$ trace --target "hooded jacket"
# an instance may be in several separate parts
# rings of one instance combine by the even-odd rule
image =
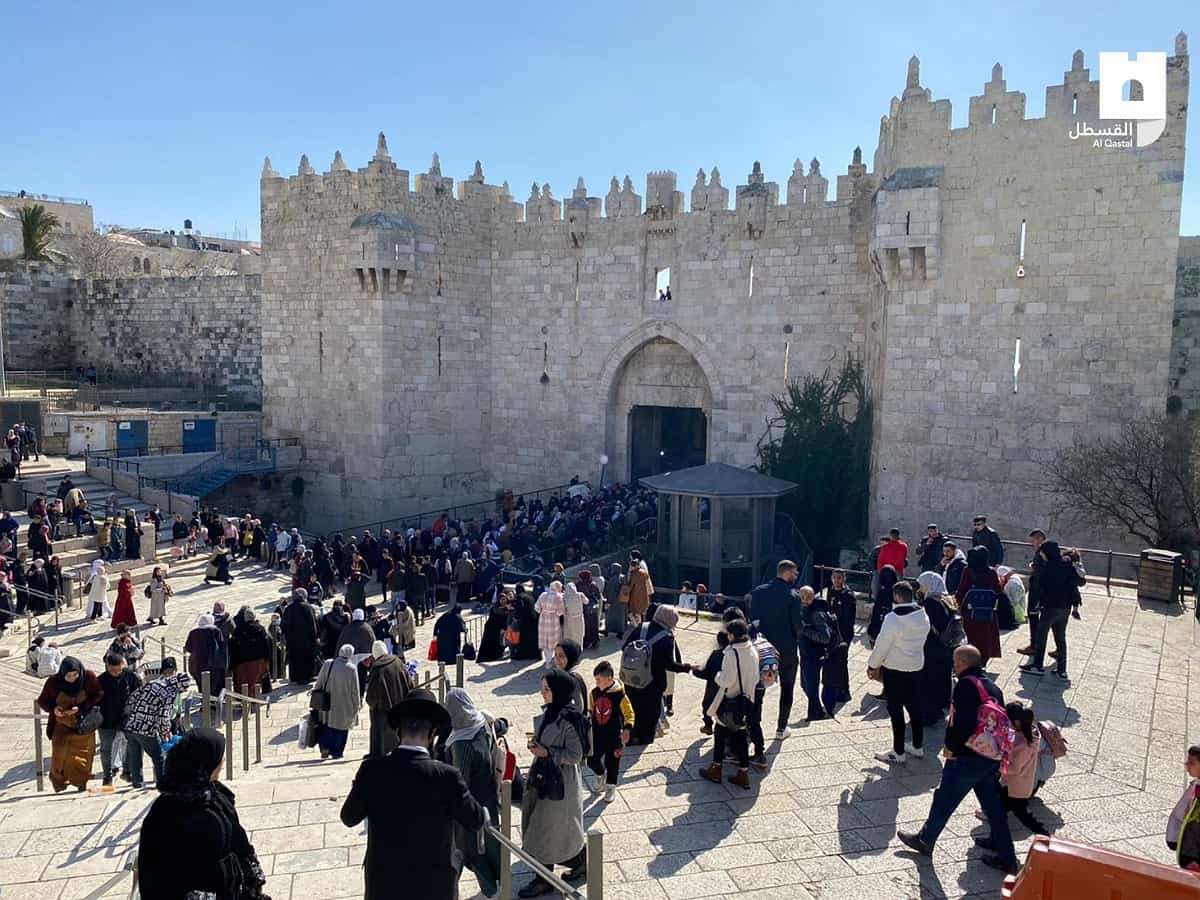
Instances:
[[[885,616],[882,626],[868,662],[870,669],[886,668],[894,671],[913,672],[922,670],[924,662],[924,644],[930,629],[929,619],[924,609],[914,604],[895,605],[893,610]]]

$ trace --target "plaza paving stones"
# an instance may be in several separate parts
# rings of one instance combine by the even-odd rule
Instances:
[[[927,758],[888,768],[871,757],[890,743],[888,720],[865,676],[866,647],[858,643],[851,652],[852,699],[835,721],[797,726],[788,741],[768,740],[769,770],[753,774],[751,791],[699,779],[712,743],[698,732],[702,681],[680,674],[670,732],[651,746],[627,751],[619,796],[610,805],[588,796],[584,814],[589,827],[604,834],[607,900],[677,900],[735,896],[743,900],[894,900],[999,896],[1000,875],[982,865],[972,837],[986,832],[969,801],[952,817],[932,859],[918,857],[895,842],[895,825],[923,821],[938,777],[942,728],[927,731]],[[1029,636],[1025,629],[1004,636],[1004,656],[989,665],[1007,696],[1035,702],[1039,716],[1062,722],[1071,750],[1031,807],[1042,821],[1060,834],[1169,862],[1162,836],[1165,820],[1185,782],[1181,760],[1188,742],[1200,739],[1200,664],[1191,614],[1157,604],[1139,604],[1128,591],[1087,590],[1082,620],[1069,623],[1071,683],[1020,675],[1015,651]],[[235,790],[240,815],[269,875],[267,890],[275,900],[333,900],[360,896],[365,828],[343,828],[338,813],[368,739],[365,714],[351,734],[346,761],[322,763],[296,743],[297,723],[308,706],[305,693],[283,684],[264,723],[263,763],[241,772],[241,728],[234,727]],[[131,876],[122,869],[154,792],[122,788],[113,794],[36,794],[32,780],[32,726],[0,733],[0,883],[4,900],[91,900],[127,896]],[[266,616],[287,593],[286,581],[259,568],[235,565],[233,586],[205,587],[200,566],[177,573],[166,627],[148,629],[147,656],[157,658],[159,636],[175,656],[196,616],[220,599],[232,612],[247,603]],[[503,662],[466,668],[467,687],[480,707],[508,718],[519,736],[538,709],[539,664]],[[9,635],[4,643],[14,654],[0,661],[0,703],[5,711],[26,712],[40,684],[21,671],[25,635]],[[57,640],[92,667],[112,636],[73,611],[64,618]],[[678,632],[686,660],[702,662],[712,644],[714,624],[684,620]],[[585,676],[600,656],[616,661],[616,642],[608,639],[581,664]],[[777,691],[768,692],[766,721],[773,725]],[[478,894],[474,876],[465,874],[462,897]],[[1031,836],[1012,820],[1021,853]],[[419,631],[418,649],[425,649],[429,625]],[[437,668],[420,658],[421,675]]]

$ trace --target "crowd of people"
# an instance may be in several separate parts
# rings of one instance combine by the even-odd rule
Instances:
[[[212,684],[258,685],[269,692],[285,661],[289,682],[312,686],[301,741],[325,759],[342,759],[355,721],[366,711],[370,744],[340,813],[347,827],[369,822],[364,874],[366,898],[390,895],[401,870],[407,887],[426,897],[455,897],[459,864],[475,873],[484,896],[495,896],[500,878],[499,847],[484,826],[497,820],[501,782],[510,780],[521,809],[524,852],[572,884],[586,879],[585,797],[614,801],[627,748],[651,744],[673,728],[675,677],[691,675],[705,682],[697,725],[712,740],[711,758],[698,777],[747,790],[791,731],[797,676],[808,723],[837,716],[850,698],[849,648],[856,639],[857,598],[839,569],[822,591],[800,584],[797,564],[781,560],[775,578],[743,597],[706,596],[703,586],[657,593],[646,560],[634,550],[623,564],[574,566],[555,559],[542,578],[512,580],[509,565],[527,528],[545,540],[584,539],[594,521],[637,515],[638,495],[617,489],[529,505],[509,496],[501,515],[478,525],[441,516],[427,529],[311,539],[247,515],[225,519],[205,510],[171,533],[184,554],[206,544],[229,578],[234,563],[288,571],[292,590],[264,625],[248,606],[231,617],[218,600],[187,635],[185,673],[172,658],[144,684],[131,589],[122,588],[109,611],[104,564],[95,569],[96,601],[116,632],[99,676],[44,642],[31,649],[31,665],[48,675],[38,702],[51,716],[51,781],[56,790],[87,788],[98,738],[104,791],[120,777],[137,787],[144,783],[142,756],[149,756],[160,795],[146,820],[170,822],[175,840],[224,855],[191,854],[187,867],[162,867],[150,858],[161,836],[142,831],[142,892],[160,887],[258,897],[266,881],[237,815],[234,797],[218,780],[224,743],[216,732],[180,729],[180,696],[207,673]],[[1043,676],[1047,654],[1067,678],[1067,624],[1079,611],[1085,574],[1076,554],[1033,530],[1027,569],[1003,567],[1004,544],[979,516],[971,547],[960,548],[931,523],[917,549],[911,578],[909,547],[896,529],[882,539],[874,557],[867,671],[890,718],[892,742],[875,756],[892,771],[924,756],[926,731],[945,725],[941,777],[923,826],[896,838],[918,854],[931,855],[948,820],[968,794],[974,792],[990,834],[978,840],[985,864],[1010,873],[1019,867],[1007,814],[1036,834],[1048,831],[1029,806],[1067,748],[1058,728],[1021,702],[1008,702],[984,666],[1001,653],[999,632],[1029,624],[1022,675]],[[532,765],[520,772],[508,743],[509,723],[478,707],[467,689],[450,687],[442,704],[415,679],[416,627],[432,619],[429,660],[541,661],[541,708],[524,737]],[[1200,748],[1192,748],[1186,766],[1192,781],[1168,823],[1167,839],[1183,865],[1200,868]],[[676,639],[681,610],[701,606],[720,613],[720,628],[702,659],[688,660]],[[146,590],[151,622],[163,622],[171,587],[159,570]],[[598,660],[585,680],[583,656],[608,640],[620,663]],[[554,893],[555,886],[537,874],[518,890],[522,898]],[[763,729],[768,697],[778,692],[773,744]],[[462,617],[469,608],[484,617],[477,647]]]

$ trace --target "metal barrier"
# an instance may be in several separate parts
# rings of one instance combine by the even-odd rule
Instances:
[[[239,707],[242,726],[242,772],[250,771],[250,713],[253,712],[254,723],[255,765],[262,762],[262,717],[264,709],[269,718],[270,700],[263,698],[260,684],[242,686],[243,693],[234,692],[233,675],[226,676],[224,688],[216,698],[212,695],[211,672],[207,670],[201,673],[200,697],[201,703],[200,711],[202,727],[212,727],[213,712],[219,712],[223,721],[226,740],[226,778],[232,781],[234,777],[234,707]]]
[[[6,719],[13,720],[29,720],[33,721],[34,737],[34,759],[36,786],[38,792],[44,791],[45,771],[43,712],[36,701],[33,701],[33,714],[21,713],[8,713],[0,712],[0,720]]]
[[[1111,594],[1115,561],[1127,562],[1132,570],[1132,576],[1136,581],[1140,560],[1139,554],[1112,550],[1081,547],[1060,541],[1060,545],[1065,549],[1069,547],[1076,550],[1082,555],[1102,556],[1105,563],[1105,572],[1104,581],[1107,593]],[[949,539],[959,543],[964,552],[970,548],[973,537],[961,535],[947,535]],[[1030,554],[1032,550],[1028,542],[1001,540],[1002,545],[1008,548],[1018,548]],[[1099,579],[1099,576],[1089,575],[1089,578]],[[1084,564],[1085,570],[1088,568],[1085,557]]]
[[[498,894],[499,900],[509,900],[513,897],[512,884],[512,858],[514,854],[544,880],[561,896],[570,900],[603,900],[603,833],[589,830],[586,836],[586,865],[587,871],[586,892],[569,884],[529,854],[511,838],[512,820],[512,782],[505,780],[500,785],[500,819],[499,828],[485,823],[484,832],[494,838],[500,846],[500,881]]]

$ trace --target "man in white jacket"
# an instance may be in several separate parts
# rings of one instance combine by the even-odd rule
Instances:
[[[886,615],[868,663],[868,674],[883,681],[893,733],[893,749],[874,755],[879,761],[899,765],[906,761],[906,752],[919,759],[923,757],[923,732],[919,699],[920,673],[924,663],[924,644],[930,630],[929,619],[924,609],[916,604],[911,586],[908,582],[900,581],[893,588],[893,610]],[[912,743],[906,746],[904,712],[907,708],[912,732]]]
[[[746,789],[751,787],[748,774],[749,758],[748,736],[749,714],[759,676],[759,657],[756,649],[749,639],[749,629],[745,620],[735,619],[726,626],[730,642],[723,652],[722,665],[715,679],[718,690],[705,713],[715,719],[713,762],[699,773],[702,778],[717,783],[722,781],[722,763],[727,749],[736,758],[737,772],[729,780],[730,784]],[[737,722],[731,722],[720,715],[721,703],[727,699],[733,701],[741,697],[742,710]]]

